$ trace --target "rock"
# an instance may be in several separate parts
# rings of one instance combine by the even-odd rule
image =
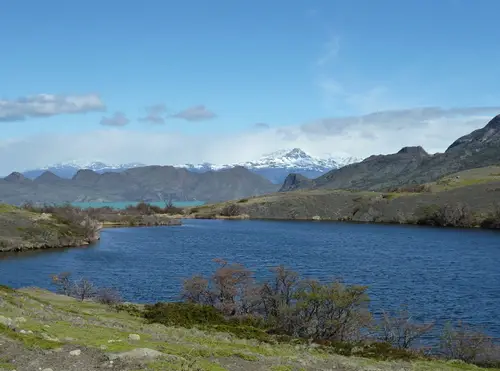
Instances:
[[[0,315],[0,324],[1,324],[8,327],[12,327],[13,323],[12,319],[8,317],[3,317],[5,316]]]
[[[140,336],[141,335],[135,334],[130,334],[128,337],[129,340],[135,341],[139,341],[141,339]]]
[[[165,356],[165,354],[156,350],[147,348],[138,348],[127,352],[108,354],[108,359],[111,361],[118,359],[123,359],[142,360],[147,359],[145,360],[150,360]]]
[[[13,320],[17,323],[25,323],[27,322],[26,318],[22,317],[18,317]]]
[[[59,342],[60,340],[58,338],[49,336],[48,334],[44,333],[42,333],[42,338],[45,340],[56,342]]]
[[[81,355],[81,351],[80,349],[76,349],[76,350],[71,351],[68,353],[72,356],[77,356]]]

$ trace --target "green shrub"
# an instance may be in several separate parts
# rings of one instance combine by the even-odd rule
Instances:
[[[121,311],[126,312],[133,316],[138,317],[142,317],[144,313],[143,312],[137,305],[133,304],[120,303],[122,304],[117,304],[114,306],[115,310],[119,312]]]
[[[222,314],[214,308],[210,306],[191,303],[157,303],[152,305],[145,305],[144,318],[152,323],[160,323],[169,326],[176,326],[189,328],[201,325],[210,325],[227,324]]]
[[[223,332],[232,334],[239,338],[246,339],[254,339],[263,342],[270,342],[272,339],[270,335],[265,331],[261,329],[255,327],[249,326],[243,326],[227,324],[225,325],[214,325],[204,327],[208,330],[212,329],[218,332]]]

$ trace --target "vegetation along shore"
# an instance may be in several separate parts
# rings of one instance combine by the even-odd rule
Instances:
[[[70,205],[56,206],[51,205],[41,206],[36,206],[29,203],[19,207],[4,204],[0,204],[0,252],[20,251],[36,249],[84,246],[99,241],[101,228],[112,227],[163,226],[174,226],[182,224],[180,219],[173,217],[181,211],[171,205],[161,208],[141,203],[123,210],[114,210],[110,208],[86,209],[77,208]]]

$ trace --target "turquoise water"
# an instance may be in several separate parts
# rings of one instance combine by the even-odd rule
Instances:
[[[136,205],[140,202],[134,201],[129,202],[125,201],[123,202],[73,202],[72,205],[76,207],[79,207],[84,209],[88,208],[92,208],[109,207],[115,209],[124,209],[129,206]],[[188,201],[184,202],[173,202],[174,206],[181,207],[187,207],[203,205],[206,202],[200,201]],[[161,201],[156,202],[147,202],[152,205],[161,207],[165,207],[165,202]]]

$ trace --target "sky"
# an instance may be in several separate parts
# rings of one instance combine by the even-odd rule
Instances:
[[[3,0],[0,5],[0,173],[9,173],[72,160],[117,163],[171,164],[208,162],[229,163],[252,160],[275,150],[298,147],[316,156],[335,155],[362,157],[395,152],[405,145],[421,145],[430,152],[442,152],[458,137],[483,126],[500,111],[500,30],[498,23],[500,4],[497,0],[310,0],[306,1],[162,0],[88,0],[84,2],[61,0]]]

